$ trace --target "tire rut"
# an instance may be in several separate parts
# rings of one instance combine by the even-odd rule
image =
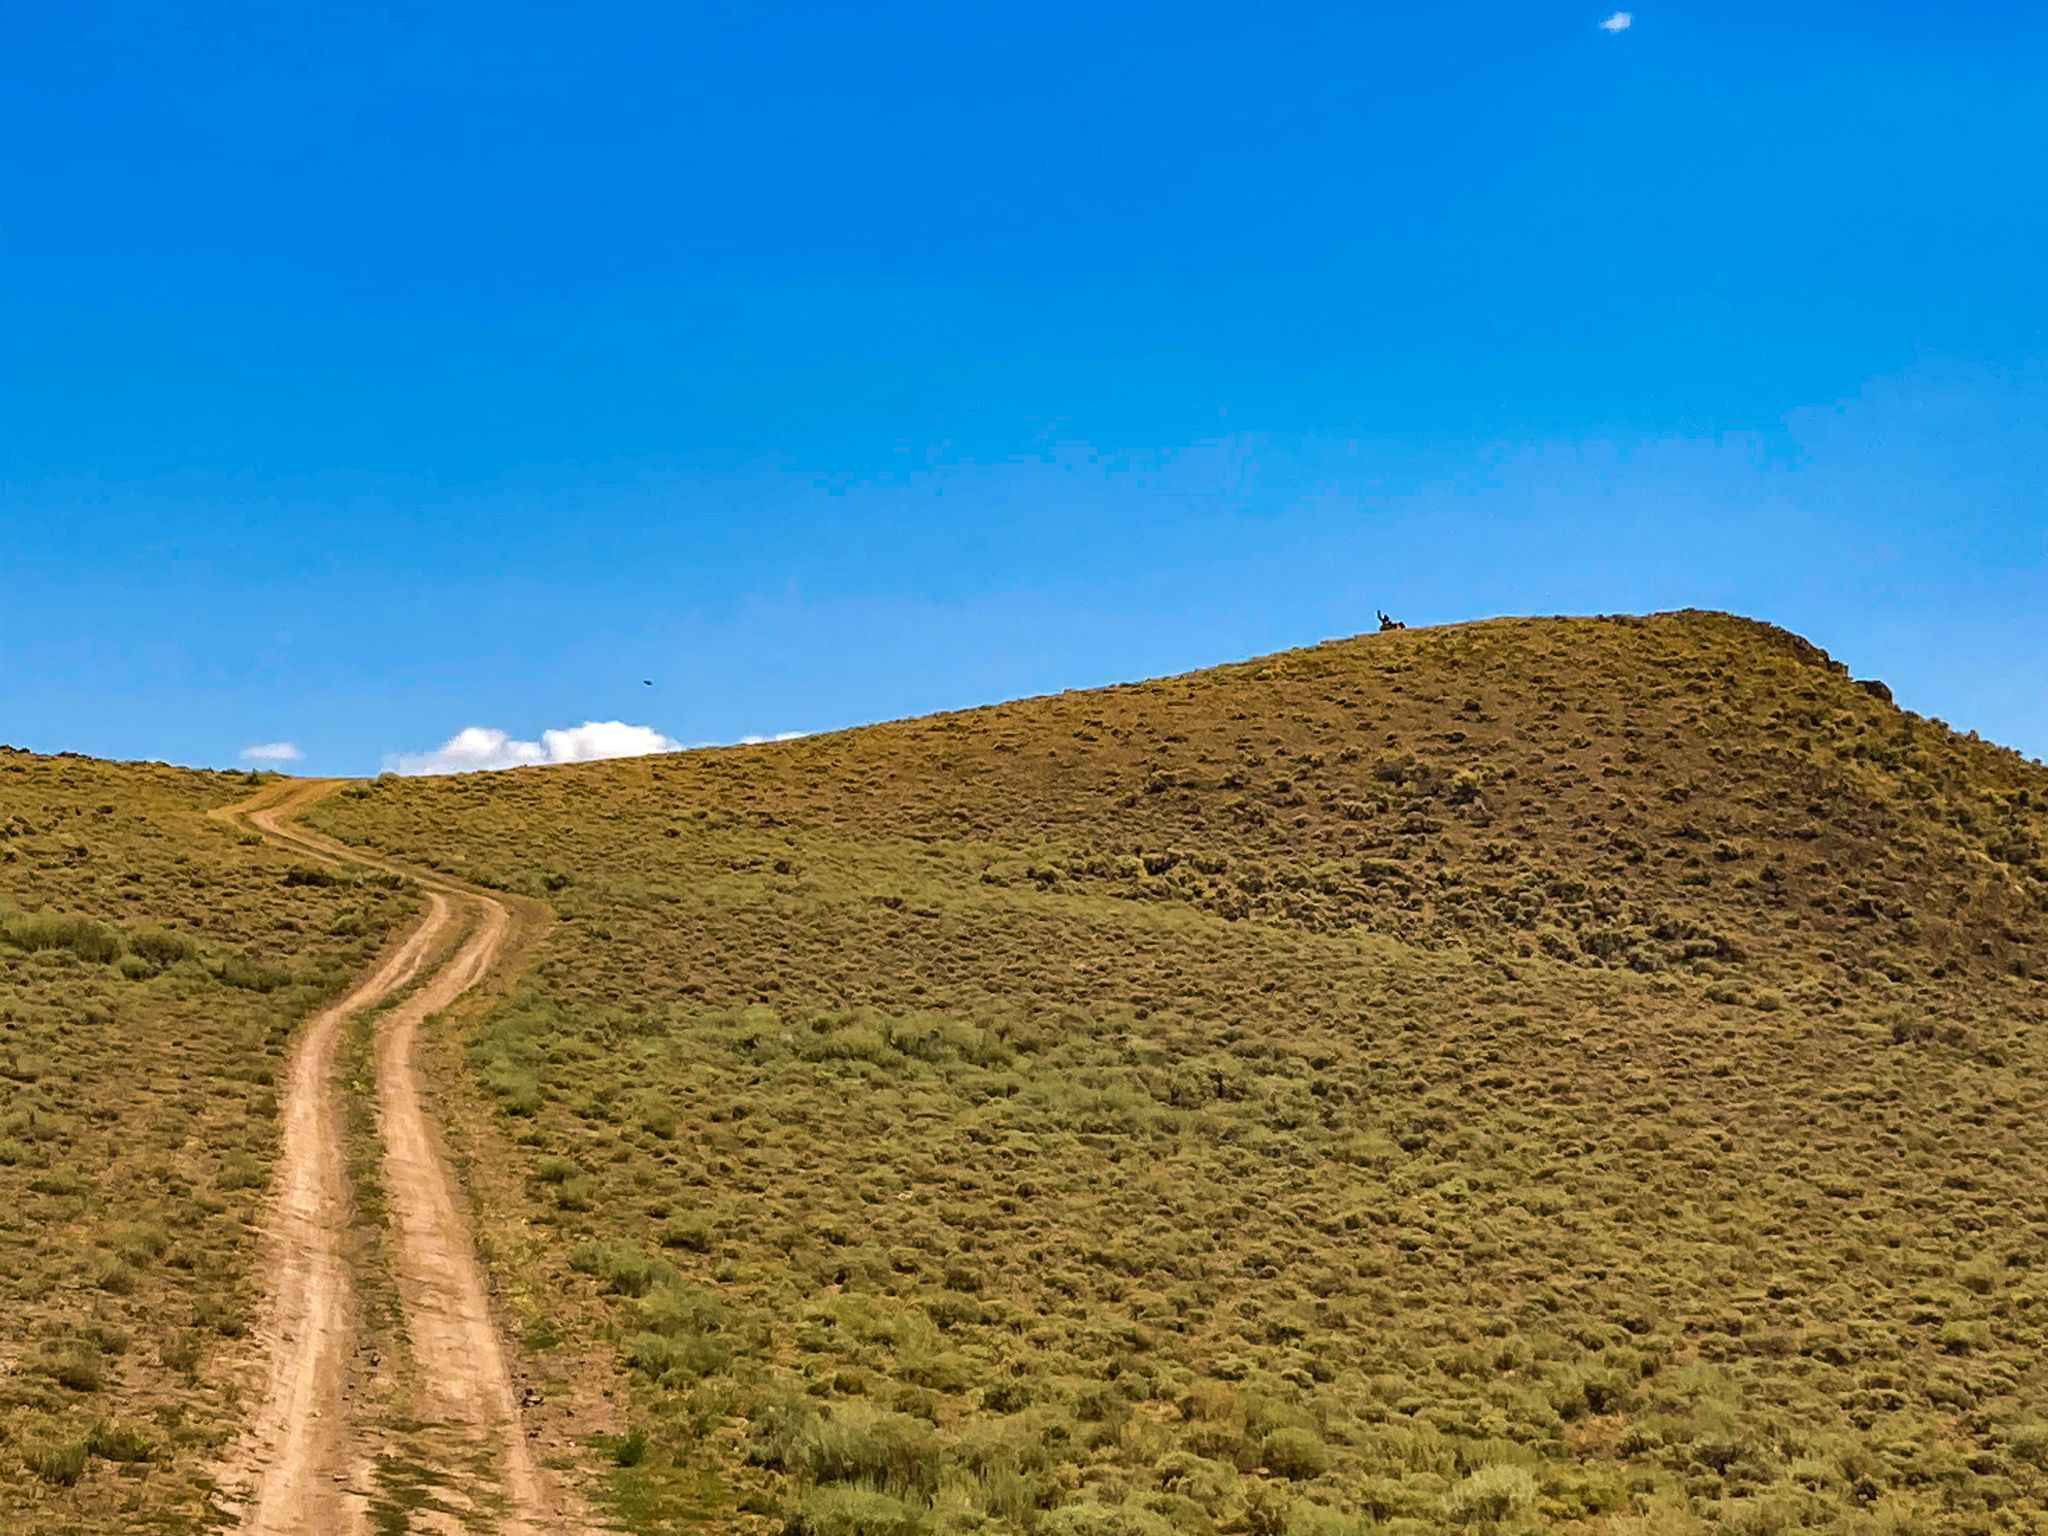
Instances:
[[[227,1511],[250,1536],[306,1532],[357,1533],[409,1529],[547,1536],[590,1529],[537,1464],[522,1424],[507,1356],[490,1311],[488,1288],[437,1128],[423,1101],[413,1052],[421,1024],[486,979],[515,928],[512,909],[484,893],[363,855],[293,824],[291,818],[337,787],[331,780],[271,790],[216,815],[312,860],[372,866],[410,879],[425,891],[427,912],[365,980],[307,1024],[292,1058],[280,1107],[283,1135],[266,1228],[270,1285],[262,1403],[219,1481],[240,1495]],[[374,1053],[381,1169],[389,1222],[387,1251],[412,1367],[407,1422],[435,1428],[403,1434],[371,1423],[352,1377],[362,1317],[351,1265],[353,1206],[336,1069],[342,1030],[349,1019],[394,997],[424,975],[424,980],[376,1022]],[[374,1467],[399,1459],[447,1496],[405,1510],[373,1495]],[[433,959],[466,929],[451,954]]]

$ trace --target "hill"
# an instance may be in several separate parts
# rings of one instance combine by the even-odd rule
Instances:
[[[531,1355],[625,1392],[605,1448],[621,1507],[648,1529],[693,1516],[729,1529],[1016,1531],[2024,1531],[2048,1519],[2048,1276],[2043,1276],[2048,772],[1904,712],[1793,635],[1721,615],[1515,621],[1360,638],[1158,682],[1063,695],[760,748],[347,789],[309,822],[385,856],[547,901],[559,917],[512,994],[469,1034],[466,1072],[489,1106],[474,1192],[511,1326]]]
[[[241,1425],[262,1289],[255,1229],[277,1146],[278,1075],[296,1024],[368,962],[416,905],[401,880],[339,875],[295,861],[219,819],[220,810],[251,793],[247,777],[0,750],[0,1528],[8,1532],[199,1530],[217,1451]]]
[[[0,754],[0,1197],[0,1526],[37,1531],[198,1524],[212,1454],[245,1419],[253,1219],[277,1133],[272,1078],[294,1024],[387,946],[418,905],[385,866],[513,895],[529,926],[494,1002],[445,1015],[420,1045],[539,1442],[628,1530],[1349,1536],[1450,1531],[2020,1533],[2048,1523],[2048,1196],[2048,769],[1905,712],[1794,635],[1718,614],[1512,621],[1363,637],[1195,674],[731,751],[337,788],[303,820],[357,850],[357,869],[312,865],[209,816],[250,791],[237,777]],[[370,1093],[352,1070],[337,1087],[369,1125]]]

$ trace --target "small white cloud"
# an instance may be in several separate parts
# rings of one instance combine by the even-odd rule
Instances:
[[[738,745],[756,745],[776,743],[799,739],[808,733],[800,731],[784,731],[768,735],[747,735],[740,738]]]
[[[1616,11],[1598,24],[1601,29],[1611,34],[1618,34],[1629,30],[1633,24],[1633,13],[1628,11]]]
[[[393,755],[385,760],[387,769],[409,775],[445,774],[612,759],[678,751],[682,744],[650,727],[617,721],[589,721],[575,727],[545,730],[538,741],[516,739],[501,729],[478,726],[465,727],[432,752]]]
[[[681,744],[650,727],[610,722],[587,722],[578,727],[544,731],[541,744],[550,763],[569,763],[678,751]]]
[[[245,761],[261,763],[286,763],[300,761],[304,754],[297,745],[288,740],[253,744],[242,749],[240,756]]]

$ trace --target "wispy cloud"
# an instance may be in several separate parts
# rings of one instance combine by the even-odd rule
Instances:
[[[275,741],[252,744],[241,750],[240,757],[245,761],[256,763],[285,763],[296,762],[302,759],[303,753],[295,743],[288,741]]]
[[[809,733],[798,731],[785,731],[767,735],[748,735],[741,737],[737,745],[758,745],[789,741],[799,739]]]
[[[1599,23],[1599,28],[1611,34],[1618,34],[1629,30],[1633,24],[1633,13],[1625,10],[1618,10]]]
[[[588,721],[576,727],[545,730],[538,741],[513,738],[505,730],[482,726],[466,726],[433,751],[388,756],[384,764],[388,770],[409,775],[445,774],[580,762],[679,751],[683,744],[648,726],[615,721]]]

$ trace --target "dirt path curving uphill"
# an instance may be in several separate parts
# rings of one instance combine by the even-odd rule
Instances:
[[[392,1222],[387,1247],[417,1394],[406,1416],[452,1435],[454,1450],[429,1435],[403,1449],[408,1460],[436,1462],[431,1479],[446,1495],[415,1512],[420,1528],[540,1536],[588,1528],[537,1465],[524,1431],[505,1351],[491,1315],[485,1279],[438,1134],[422,1100],[413,1051],[419,1026],[487,978],[516,926],[512,908],[487,894],[365,856],[291,823],[293,817],[337,786],[311,780],[266,792],[220,815],[312,860],[368,865],[403,875],[425,888],[427,912],[366,980],[308,1024],[292,1059],[281,1106],[283,1136],[270,1219],[270,1299],[265,1392],[235,1461],[223,1470],[223,1484],[246,1491],[239,1529],[254,1534],[367,1531],[373,1499],[359,1483],[372,1458],[373,1426],[361,1423],[350,1375],[362,1318],[350,1269],[352,1204],[336,1066],[343,1027],[351,1017],[380,1005],[425,973],[424,982],[378,1022],[375,1052],[382,1181]],[[379,1526],[410,1518],[379,1505]],[[436,965],[431,960],[467,929],[458,948]]]

